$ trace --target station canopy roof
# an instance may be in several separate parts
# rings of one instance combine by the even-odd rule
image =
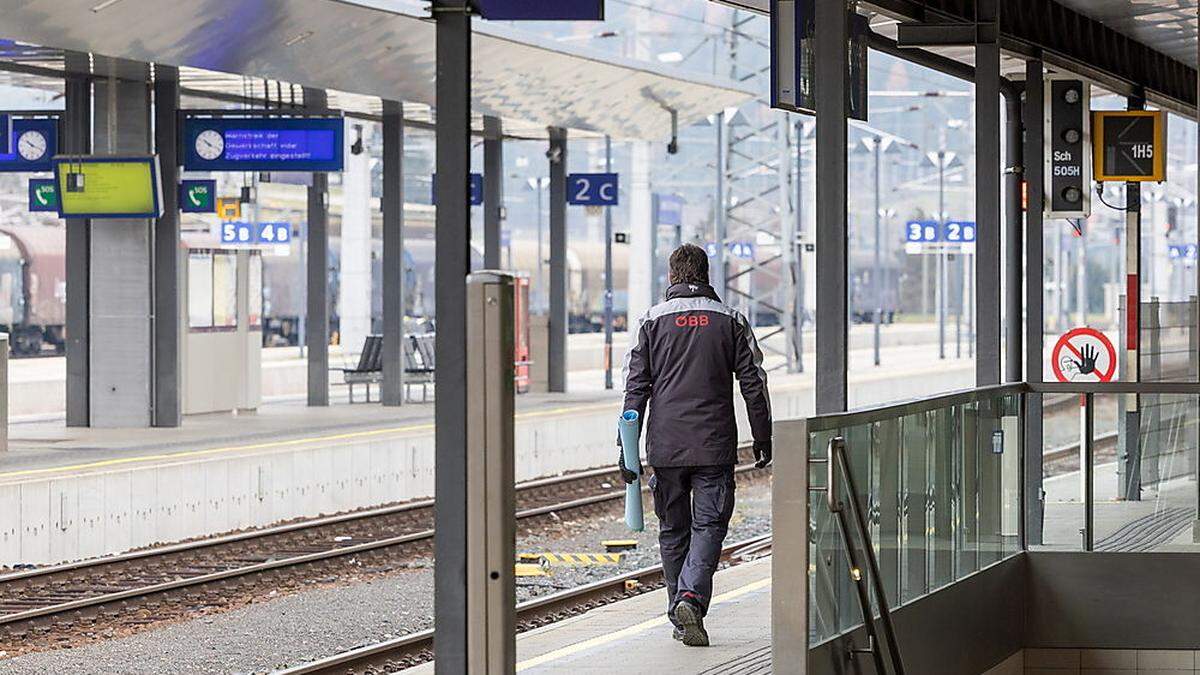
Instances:
[[[1151,102],[1187,114],[1194,114],[1196,105],[1197,25],[1198,0],[999,0],[1003,73],[1018,80],[1024,76],[1023,58],[1040,55],[1048,67],[1088,78],[1109,92],[1128,95],[1143,89]],[[970,21],[974,14],[975,0],[861,0],[859,10],[872,14],[872,30],[886,38],[896,38],[896,22],[913,21],[934,23]],[[972,66],[973,47],[935,47],[926,51]],[[712,0],[724,4],[761,13],[769,12],[770,0]]]
[[[0,0],[7,39],[18,43],[0,43],[0,63],[15,71],[51,79],[68,68],[67,52],[104,55],[86,62],[97,76],[120,75],[120,60],[178,65],[184,93],[204,93],[227,100],[277,98],[302,103],[301,85],[330,91],[330,108],[378,115],[382,98],[406,102],[406,116],[427,121],[435,101],[435,29],[432,21],[413,12],[412,0],[197,0],[169,4],[158,0]],[[755,97],[756,93],[737,83],[602,54],[496,24],[474,20],[472,95],[474,112],[503,118],[506,136],[545,138],[548,125],[623,139],[657,139],[669,136],[673,110],[681,127]]]

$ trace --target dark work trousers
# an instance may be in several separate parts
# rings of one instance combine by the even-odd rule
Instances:
[[[712,594],[712,582],[735,502],[734,465],[707,466],[655,468],[650,482],[656,514],[660,522],[659,540],[661,557],[668,591],[668,614],[673,622],[672,608],[686,594],[692,594],[706,615]]]

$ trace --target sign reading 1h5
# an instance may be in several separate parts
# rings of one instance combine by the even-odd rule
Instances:
[[[581,173],[579,174],[570,174],[567,179],[568,203],[572,205],[591,206],[617,206],[619,202],[619,190],[618,173]]]

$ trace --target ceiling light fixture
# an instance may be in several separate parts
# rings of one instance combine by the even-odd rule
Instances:
[[[122,0],[104,0],[104,1],[92,7],[90,11],[94,13],[98,13],[109,7],[116,4]]]

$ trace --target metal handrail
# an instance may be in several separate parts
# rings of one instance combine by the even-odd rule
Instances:
[[[842,533],[849,565],[849,574],[856,590],[869,640],[867,649],[851,648],[851,655],[870,653],[875,663],[875,672],[883,675],[886,671],[869,595],[874,591],[878,605],[888,655],[895,675],[904,675],[905,671],[878,563],[865,518],[858,501],[858,493],[851,466],[846,455],[845,439],[839,436],[830,439],[825,462],[827,471],[826,497],[829,510],[836,515]],[[868,566],[868,574],[864,576],[845,511],[848,503]],[[840,474],[848,490],[848,500],[842,499]]]

